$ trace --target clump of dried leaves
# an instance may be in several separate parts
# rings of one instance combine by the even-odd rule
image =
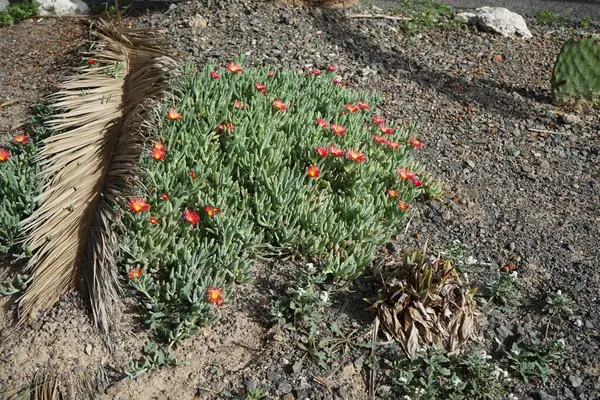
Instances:
[[[476,289],[470,289],[467,283],[462,282],[459,275],[449,261],[434,257],[425,257],[424,252],[404,252],[401,262],[395,261],[377,271],[383,282],[383,287],[379,292],[379,299],[372,305],[377,308],[376,327],[380,327],[388,339],[399,342],[406,354],[412,358],[423,345],[437,344],[449,351],[454,351],[457,346],[470,338],[474,330],[474,318],[476,314],[476,307],[474,296]]]

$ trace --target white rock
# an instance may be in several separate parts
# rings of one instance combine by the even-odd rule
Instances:
[[[518,36],[527,39],[531,38],[532,34],[527,27],[525,20],[522,16],[505,8],[497,7],[483,7],[476,9],[474,13],[466,13],[458,14],[458,16],[469,23],[478,26],[481,30],[490,31],[501,34],[505,37],[513,37]]]
[[[9,6],[9,1],[7,0],[0,0],[0,11],[4,10],[5,8]]]
[[[63,15],[84,14],[88,13],[90,9],[87,4],[80,0],[38,0],[39,8],[38,14],[41,16],[52,15]]]
[[[199,31],[207,27],[207,22],[201,15],[197,14],[193,17],[189,19],[188,24],[194,34],[200,33],[199,32]]]

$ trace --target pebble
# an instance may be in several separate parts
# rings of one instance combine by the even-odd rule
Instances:
[[[271,382],[278,382],[281,377],[281,375],[275,371],[271,370],[268,370],[266,374],[267,379]]]
[[[569,375],[569,380],[572,386],[572,387],[576,388],[582,385],[583,381],[580,377],[575,375],[571,375],[570,377]]]
[[[281,381],[278,386],[278,390],[282,393],[286,394],[291,392],[293,389],[292,385],[285,381]]]

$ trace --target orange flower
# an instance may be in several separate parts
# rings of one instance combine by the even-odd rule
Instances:
[[[4,163],[8,161],[8,160],[11,156],[11,154],[8,150],[4,148],[0,148],[0,162]]]
[[[399,208],[403,211],[406,211],[409,207],[409,205],[401,200],[397,202],[397,204]]]
[[[219,215],[221,211],[220,208],[216,207],[213,207],[212,210],[214,215]]]
[[[129,210],[137,214],[144,211],[148,211],[150,210],[150,206],[143,198],[139,197],[137,198],[131,197],[129,200],[129,204],[128,206]]]
[[[153,142],[153,150],[156,150],[166,152],[166,145],[162,142]]]
[[[214,71],[210,71],[209,73],[210,77],[212,77],[214,79],[219,79],[219,77],[220,77],[218,73]]]
[[[321,71],[315,68],[314,67],[311,71],[311,73],[316,76],[317,76],[321,75]]]
[[[327,157],[329,153],[327,149],[328,148],[322,147],[316,147],[315,150],[317,154],[321,157]]]
[[[343,157],[345,154],[344,150],[333,145],[330,145],[328,149],[329,153],[330,154],[334,157]]]
[[[219,124],[217,128],[220,131],[222,131],[227,132],[225,131],[233,132],[235,128],[232,124],[231,122],[228,122],[224,124]]]
[[[414,172],[412,172],[405,168],[399,168],[397,171],[397,175],[403,180],[411,180],[415,178],[415,176]]]
[[[185,221],[189,222],[190,224],[194,225],[200,222],[200,218],[197,212],[186,209],[183,213]]]
[[[331,72],[337,71],[335,70],[337,69],[333,66],[329,65],[328,67],[327,65],[327,70]]]
[[[366,161],[366,155],[357,151],[351,149],[346,152],[346,157],[347,159],[355,162],[362,163]]]
[[[392,141],[389,141],[388,143],[388,147],[393,150],[395,151],[399,149],[400,143]]]
[[[373,116],[372,119],[373,122],[375,122],[375,124],[380,125],[384,124],[385,120],[381,117],[377,116]]]
[[[394,131],[391,127],[386,126],[382,124],[383,125],[379,125],[379,128],[382,133],[387,135],[391,135],[395,132]]]
[[[210,205],[206,205],[204,208],[204,210],[207,214],[209,218],[213,218],[216,214],[220,213],[220,211],[217,207],[216,209],[211,206]],[[216,213],[215,211],[216,210]]]
[[[169,108],[167,112],[167,119],[170,120],[178,120],[182,118],[182,116],[178,111],[173,108]]]
[[[376,135],[372,135],[372,137],[376,143],[381,144],[387,145],[389,143],[387,139],[381,136]]]
[[[152,151],[152,157],[156,160],[160,161],[164,160],[166,156],[166,152],[155,148],[153,148]]]
[[[30,139],[31,138],[27,135],[22,133],[16,135],[12,138],[12,142],[15,144],[28,144]]]
[[[261,94],[266,94],[267,90],[265,85],[261,83],[255,83],[254,86]]]
[[[131,280],[135,280],[140,278],[142,276],[143,272],[143,270],[139,268],[135,267],[136,268],[132,268],[127,274],[127,279]]]
[[[343,136],[346,135],[346,130],[343,126],[335,124],[331,124],[331,129],[335,135],[339,136]]]
[[[320,176],[320,172],[321,172],[319,167],[315,165],[312,165],[307,168],[307,176],[311,178],[317,178]]]
[[[160,195],[160,196],[162,200],[166,200],[165,201],[169,199],[169,197],[168,193],[164,192]]]
[[[394,198],[398,197],[398,192],[396,190],[392,189],[388,189],[386,192],[390,198]]]
[[[222,295],[223,293],[222,289],[211,286],[209,286],[206,291],[206,297],[208,302],[214,306],[220,306],[224,303],[224,299]]]
[[[414,148],[421,149],[423,146],[422,142],[413,137],[410,137],[409,136],[408,141]]]
[[[360,110],[361,109],[357,106],[350,104],[345,104],[344,107],[349,111],[352,113],[354,113]]]
[[[285,111],[288,109],[288,105],[287,105],[282,101],[278,99],[277,99],[273,101],[272,106],[275,108],[279,111]]]
[[[243,71],[242,67],[238,65],[233,62],[229,63],[226,68],[232,73],[242,73]]]
[[[328,128],[329,126],[329,125],[324,119],[320,118],[319,117],[316,121],[317,125],[323,128]]]
[[[153,216],[149,218],[149,222],[153,225],[155,225],[159,223],[159,219],[156,217]]]
[[[248,108],[248,104],[244,103],[243,102],[239,100],[235,100],[233,104],[235,109],[244,109]]]
[[[361,110],[370,110],[370,106],[366,103],[360,100],[356,102],[356,106]]]

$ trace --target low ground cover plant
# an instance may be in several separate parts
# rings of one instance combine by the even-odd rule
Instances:
[[[34,0],[26,0],[19,3],[15,3],[10,5],[0,12],[0,27],[13,25],[15,23],[32,17],[36,15],[38,11],[38,3]]]

